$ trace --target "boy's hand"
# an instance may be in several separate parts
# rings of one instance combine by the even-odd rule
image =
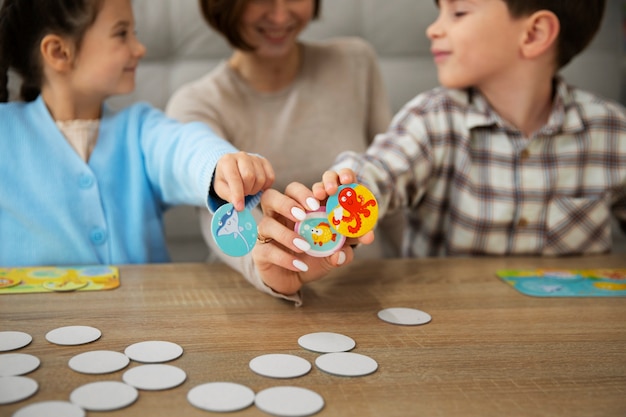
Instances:
[[[322,182],[315,183],[312,188],[313,193],[316,198],[321,201],[325,201],[330,196],[336,194],[339,186],[347,184],[356,183],[356,174],[351,169],[345,168],[338,172],[332,171],[325,171],[322,178]]]
[[[253,155],[241,151],[239,152],[225,155],[219,159],[217,164],[213,186],[215,193],[221,198],[232,203],[237,211],[242,211],[245,207],[245,196],[250,195],[254,195],[269,188],[273,183],[275,179],[274,171],[268,160],[262,157]]]

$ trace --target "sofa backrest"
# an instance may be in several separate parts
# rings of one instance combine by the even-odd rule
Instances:
[[[430,44],[425,35],[426,28],[436,18],[438,11],[433,0],[324,0],[320,18],[309,26],[303,35],[303,39],[320,40],[337,36],[359,36],[370,42],[378,53],[383,76],[394,112],[418,93],[437,85],[436,69],[430,54]],[[113,106],[122,106],[138,100],[146,100],[163,109],[171,94],[182,84],[201,76],[230,55],[230,48],[223,38],[209,28],[200,14],[197,0],[133,0],[139,38],[146,44],[148,53],[138,68],[137,89],[133,94],[111,100]],[[565,77],[574,84],[615,100],[619,99],[622,81],[621,0],[609,0],[603,27],[591,46],[564,70]]]

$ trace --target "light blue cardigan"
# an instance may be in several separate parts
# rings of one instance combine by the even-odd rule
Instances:
[[[208,207],[213,211],[222,203],[209,198],[209,189],[218,159],[225,154],[237,151],[232,145],[218,137],[202,123],[181,124],[166,117],[162,112],[145,104],[137,104],[117,113],[104,108],[97,143],[88,164],[81,160],[56,126],[41,97],[30,103],[14,102],[0,104],[0,266],[107,264],[165,262],[169,260],[162,224],[162,215],[169,205],[183,204]],[[259,202],[260,194],[247,199],[247,207],[251,208]]]

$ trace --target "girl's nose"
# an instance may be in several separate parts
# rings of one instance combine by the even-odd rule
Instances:
[[[146,48],[143,43],[142,43],[137,39],[135,38],[136,41],[134,47],[134,53],[137,57],[141,58],[145,55],[146,51]]]

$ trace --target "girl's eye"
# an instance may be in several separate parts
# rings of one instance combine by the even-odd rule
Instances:
[[[117,33],[117,36],[122,38],[126,38],[128,35],[128,31],[124,30],[125,31],[121,31]]]

